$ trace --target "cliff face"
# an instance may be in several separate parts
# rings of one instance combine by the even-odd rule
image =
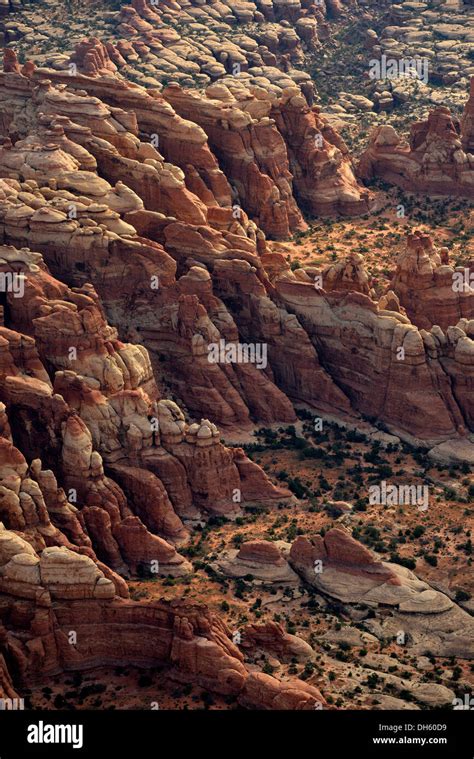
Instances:
[[[141,346],[122,344],[106,321],[91,286],[71,290],[48,274],[40,255],[2,245],[2,269],[25,275],[21,308],[9,294],[4,308],[10,323],[23,331],[2,327],[1,379],[0,502],[1,698],[16,697],[8,669],[22,688],[59,672],[128,663],[145,667],[160,665],[175,679],[194,682],[217,693],[237,696],[243,703],[259,708],[311,708],[323,698],[315,688],[295,680],[287,682],[246,670],[241,652],[231,643],[230,631],[204,608],[178,603],[139,603],[128,600],[128,587],[122,577],[141,572],[173,576],[193,573],[192,565],[174,548],[172,542],[184,543],[189,535],[180,517],[195,519],[202,513],[228,515],[247,502],[286,499],[289,493],[272,485],[261,470],[238,449],[230,450],[221,444],[216,426],[208,420],[189,426],[175,402],[158,400],[147,351]],[[74,647],[69,643],[70,630],[77,635]],[[23,610],[20,620],[17,613],[19,602]]]
[[[316,688],[296,679],[283,682],[264,674],[248,671],[243,662],[243,655],[232,642],[230,632],[224,624],[208,612],[205,607],[176,602],[141,603],[120,598],[121,585],[108,568],[98,566],[92,558],[64,547],[55,546],[36,551],[28,541],[1,526],[0,531],[0,592],[3,625],[0,629],[0,695],[11,699],[15,694],[6,666],[7,661],[22,684],[33,684],[62,671],[78,671],[94,667],[132,664],[144,668],[155,666],[165,667],[168,675],[178,681],[195,683],[208,690],[237,697],[242,704],[256,708],[314,709],[316,704],[326,703]],[[23,610],[21,622],[16,617],[15,610],[20,600]],[[71,632],[76,636],[71,646]]]

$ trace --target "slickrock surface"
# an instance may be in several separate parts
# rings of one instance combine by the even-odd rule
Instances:
[[[217,569],[230,577],[244,577],[251,574],[255,579],[267,584],[297,584],[298,578],[281,554],[277,547],[272,542],[256,541],[249,541],[242,544],[239,550],[229,552],[220,557],[216,565]]]
[[[293,543],[290,553],[290,562],[294,569],[319,590],[346,603],[366,603],[370,606],[381,605],[394,607],[399,611],[386,619],[369,624],[369,629],[380,632],[384,630],[396,636],[396,630],[408,630],[414,641],[414,649],[418,654],[431,649],[441,656],[472,656],[471,642],[474,631],[472,618],[443,594],[434,590],[426,583],[419,580],[413,572],[395,564],[377,561],[367,549],[356,541],[345,531],[333,528],[327,532],[323,540],[319,535],[313,540],[301,536]]]

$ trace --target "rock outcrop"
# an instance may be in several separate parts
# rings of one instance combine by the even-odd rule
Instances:
[[[101,324],[103,368],[82,350],[83,374],[99,380],[100,388],[66,374],[72,369],[66,349],[75,349],[87,331],[77,315],[67,315],[78,337],[59,336],[60,323],[54,315],[38,317],[36,331],[44,356],[59,371],[54,388],[89,422],[94,444],[102,455],[105,436],[124,436],[104,419],[117,416],[115,406],[133,402],[143,420],[152,408],[134,392],[143,390],[153,403],[158,393],[150,385],[150,365],[161,391],[172,392],[194,416],[228,428],[246,428],[253,422],[295,422],[292,400],[308,403],[331,414],[375,416],[408,439],[434,445],[464,437],[473,427],[469,396],[471,365],[470,298],[455,294],[447,300],[443,330],[452,327],[449,338],[417,331],[416,297],[400,284],[399,304],[385,296],[378,305],[362,262],[355,257],[323,270],[321,288],[311,267],[291,272],[288,263],[268,249],[262,232],[231,196],[210,151],[213,118],[222,106],[227,114],[244,114],[242,125],[269,118],[264,129],[279,130],[266,114],[271,103],[234,83],[226,102],[222,83],[209,87],[212,98],[169,86],[159,97],[108,76],[79,76],[80,81],[53,71],[54,86],[34,74],[0,74],[0,93],[6,129],[16,140],[3,145],[0,154],[0,233],[6,243],[39,250],[58,281],[67,273],[68,285],[100,303],[106,316],[120,331],[111,335]],[[151,143],[142,141],[144,132],[166,141],[166,135],[192,135],[192,144],[201,146],[175,172]],[[128,379],[114,364],[133,361],[139,374]],[[193,515],[188,496],[177,496],[183,519]],[[199,166],[200,180],[189,189],[186,166]],[[190,120],[206,113],[205,105],[214,113],[200,126]],[[93,421],[99,389],[104,418]],[[119,454],[107,450],[107,465],[118,465]],[[26,321],[12,297],[18,327]],[[60,356],[45,344],[61,340]],[[64,301],[67,291],[56,284],[55,296]],[[38,126],[32,132],[29,117],[32,106]],[[127,454],[136,445],[127,432]],[[298,114],[306,120],[309,112],[300,104]],[[158,185],[172,194],[159,195]],[[337,150],[344,157],[344,146],[338,142]],[[211,360],[211,348],[219,356]]]
[[[369,607],[382,605],[392,609],[392,615],[368,625],[369,629],[380,636],[389,630],[395,638],[398,630],[409,631],[414,654],[429,650],[438,655],[472,657],[469,641],[473,633],[473,625],[471,617],[446,596],[419,579],[413,572],[399,565],[380,561],[366,548],[341,529],[334,528],[329,530],[323,538],[318,535],[311,539],[300,537],[292,544],[289,561],[292,567],[309,583],[323,593],[344,603],[367,603]]]
[[[216,565],[217,570],[229,577],[241,577],[252,576],[253,580],[270,585],[294,585],[298,583],[298,578],[275,544],[268,541],[255,540],[244,542],[238,550],[232,550],[220,555]]]
[[[390,430],[414,440],[424,439],[436,445],[436,439],[462,437],[470,427],[471,405],[463,391],[469,384],[472,339],[470,323],[463,319],[445,333],[435,326],[430,333],[421,332],[401,313],[380,309],[378,304],[362,293],[317,290],[308,274],[298,278],[287,273],[277,278],[276,287],[286,307],[294,313],[316,346],[321,363],[357,411],[384,421]],[[459,371],[459,380],[453,384],[452,379]]]
[[[305,642],[302,638],[285,632],[281,624],[274,622],[269,622],[265,624],[248,624],[242,629],[241,640],[241,646],[246,652],[249,651],[254,655],[261,651],[269,653],[274,656],[280,661],[284,662],[294,660],[306,662],[311,661],[314,657],[314,652],[310,645]]]
[[[437,249],[428,235],[419,233],[408,236],[406,249],[399,258],[396,271],[390,285],[391,289],[395,292],[411,321],[420,329],[430,330],[435,324],[443,330],[455,325],[462,319],[472,320],[474,316],[474,287],[471,286],[469,269],[462,267],[455,268],[449,265],[449,251],[445,248]]]
[[[306,272],[313,277],[316,289],[323,289],[328,292],[334,290],[344,292],[360,292],[367,295],[371,295],[371,290],[369,276],[365,268],[363,255],[352,253],[345,259],[329,265],[321,269],[316,269],[312,267],[305,267]]]
[[[18,674],[17,679],[24,686],[61,671],[78,671],[94,667],[132,664],[139,667],[161,666],[172,680],[192,682],[217,693],[236,696],[243,704],[256,708],[296,708],[311,709],[325,701],[317,689],[295,679],[285,681],[247,670],[242,654],[232,642],[229,629],[203,607],[192,606],[181,602],[133,602],[119,598],[116,594],[113,581],[107,578],[90,557],[78,554],[65,547],[45,548],[37,553],[28,541],[5,529],[2,524],[0,528],[0,596],[2,609],[1,646],[1,688],[8,698],[15,693],[5,665],[7,659]],[[14,610],[20,598],[26,613],[20,619]]]
[[[361,157],[358,172],[360,177],[367,180],[376,177],[397,185],[408,191],[420,192],[430,195],[442,195],[472,197],[474,182],[474,155],[472,151],[472,133],[473,87],[471,83],[471,95],[468,101],[461,121],[454,117],[447,107],[440,105],[430,112],[426,120],[414,123],[411,128],[409,143],[404,143],[392,126],[385,125],[376,127],[370,137],[368,148]]]

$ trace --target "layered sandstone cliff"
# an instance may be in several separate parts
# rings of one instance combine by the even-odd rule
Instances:
[[[468,268],[449,266],[449,251],[445,248],[437,249],[429,235],[417,234],[408,236],[406,249],[400,257],[390,287],[396,294],[411,320],[418,328],[429,330],[436,324],[444,330],[457,324],[460,319],[472,320],[474,316],[474,289],[471,285]]]
[[[108,318],[118,327],[119,335],[106,334],[102,325],[100,353],[108,354],[103,369],[94,357],[97,341],[81,354],[88,374],[100,383],[95,387],[67,373],[74,368],[64,353],[87,339],[81,309],[69,306],[68,321],[77,337],[64,336],[54,314],[36,319],[36,336],[47,360],[58,372],[54,386],[89,424],[94,444],[119,477],[117,443],[104,442],[111,435],[110,423],[93,421],[98,403],[106,420],[121,414],[126,398],[140,418],[147,405],[135,392],[142,390],[155,401],[143,348],[147,348],[161,393],[173,392],[194,416],[229,427],[247,427],[253,420],[290,422],[296,419],[291,400],[300,400],[339,415],[377,417],[398,434],[432,445],[465,437],[472,428],[469,395],[472,367],[469,293],[444,298],[442,325],[434,317],[446,287],[444,263],[432,287],[407,264],[407,274],[397,273],[391,288],[396,296],[377,303],[362,261],[355,258],[322,271],[322,287],[311,268],[291,272],[287,262],[269,250],[262,232],[235,200],[212,152],[213,141],[226,146],[217,113],[236,119],[235,133],[262,120],[266,130],[277,130],[278,120],[270,118],[267,97],[221,83],[204,95],[170,87],[158,98],[107,75],[69,77],[51,71],[55,84],[43,80],[44,73],[3,73],[0,84],[5,129],[11,136],[0,149],[1,186],[0,226],[3,242],[39,250],[54,275],[82,293],[93,299],[92,283]],[[166,152],[159,135],[177,135],[178,142],[199,146],[179,167],[164,160],[157,147],[143,139],[143,131],[158,135],[158,147]],[[125,455],[164,479],[163,457],[141,452],[148,435],[132,431],[125,446]],[[264,361],[210,360],[210,347],[225,345],[236,353],[247,345],[266,349]],[[292,118],[310,119],[310,111],[293,95],[272,107],[292,111]],[[127,378],[116,363],[139,363],[138,377]],[[177,511],[185,518],[193,513],[187,496],[178,499]],[[31,333],[27,318],[15,309],[17,324]],[[440,325],[449,336],[422,332]],[[231,475],[226,499],[239,484]],[[133,477],[125,472],[121,480],[133,489]],[[65,300],[64,286],[56,285],[56,297]],[[342,163],[345,148],[334,136]],[[220,458],[217,442],[209,449]],[[228,508],[216,500],[217,513]],[[315,120],[307,133],[314,138]],[[190,168],[199,167],[199,179]],[[192,434],[184,447],[192,446]]]
[[[78,671],[92,667],[131,664],[140,667],[160,666],[171,679],[199,684],[203,688],[224,695],[237,697],[244,706],[266,709],[311,709],[326,702],[316,688],[296,679],[281,680],[247,669],[241,651],[233,644],[228,628],[205,608],[179,602],[133,602],[119,597],[112,579],[108,579],[91,558],[74,552],[65,547],[52,547],[36,551],[28,541],[0,525],[0,596],[2,615],[0,646],[2,670],[1,693],[13,698],[14,692],[6,663],[17,673],[17,681],[24,685],[37,683],[61,671]],[[20,598],[24,611],[21,621],[14,612]]]

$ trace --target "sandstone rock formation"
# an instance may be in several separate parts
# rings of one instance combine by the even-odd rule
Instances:
[[[74,69],[63,72],[52,69],[27,70],[30,77],[39,82],[47,79],[97,96],[118,111],[120,126],[133,126],[128,114],[134,113],[135,123],[151,140],[154,149],[148,144],[138,147],[128,140],[126,159],[121,161],[123,178],[132,169],[142,175],[140,182],[129,176],[127,183],[132,189],[139,188],[148,210],[163,210],[173,215],[182,206],[181,218],[192,223],[204,223],[208,206],[230,225],[237,219],[233,205],[240,204],[268,235],[283,238],[305,225],[293,193],[293,172],[297,198],[312,213],[363,213],[368,210],[369,193],[356,182],[347,149],[341,139],[307,103],[304,78],[298,77],[299,84],[288,78],[287,85],[274,90],[262,86],[262,79],[219,74],[219,82],[208,87],[205,91],[187,90],[174,83],[160,93],[130,84],[115,74],[116,67],[109,57],[110,49],[96,39],[79,43],[71,62]],[[99,125],[86,117],[97,109],[95,99],[90,97],[83,117],[74,112],[74,97],[69,95],[70,107],[61,108],[58,97],[50,93],[48,110],[66,118],[73,116],[80,125],[92,126],[95,134]],[[100,167],[106,162],[110,178],[119,167],[111,149],[96,143],[95,154]],[[22,75],[13,61],[8,63],[7,72]],[[158,166],[154,161],[162,161],[157,145],[168,163]],[[229,61],[230,72],[242,63]],[[141,159],[141,167],[132,162],[136,157]],[[103,134],[110,140],[111,126]],[[102,105],[101,119],[108,118]],[[112,141],[120,153],[121,145]]]
[[[290,494],[272,485],[263,472],[238,449],[231,451],[221,444],[216,426],[207,420],[189,426],[175,402],[156,399],[157,391],[146,348],[120,342],[114,329],[108,325],[91,286],[71,291],[46,272],[41,256],[3,246],[5,268],[8,260],[26,269],[23,299],[9,293],[11,326],[23,330],[19,333],[3,327],[4,354],[1,384],[8,412],[14,415],[13,434],[32,457],[59,466],[63,487],[78,505],[99,557],[118,570],[158,561],[163,574],[183,573],[191,568],[162,538],[149,533],[146,527],[179,544],[188,536],[180,518],[198,518],[201,513],[237,513],[243,503],[261,499],[273,502]],[[52,473],[47,483],[40,463],[31,466],[34,478],[47,487],[46,499],[58,526],[87,546],[91,544],[73,519],[77,509],[68,504],[63,493],[58,495]],[[3,446],[11,449],[13,459],[17,458],[19,475],[24,478],[29,466],[7,438],[1,440]],[[22,511],[8,507],[9,527],[22,529],[27,525]],[[45,365],[55,371],[53,387]],[[12,437],[5,415],[5,435]],[[24,331],[35,337],[21,338]],[[142,494],[149,496],[145,506]],[[43,507],[43,521],[48,521]],[[115,480],[122,484],[127,496]]]
[[[92,667],[131,664],[141,667],[162,666],[172,679],[193,682],[220,694],[236,696],[243,704],[257,708],[279,708],[312,709],[317,702],[324,703],[324,699],[316,688],[294,679],[283,681],[245,669],[242,654],[231,641],[229,629],[205,609],[179,602],[161,603],[131,602],[117,597],[112,580],[106,578],[91,558],[77,554],[65,547],[46,548],[37,553],[28,541],[0,526],[0,596],[2,608],[1,649],[2,694],[12,697],[14,691],[5,664],[7,660],[18,674],[17,680],[24,685],[64,670],[78,671]],[[27,612],[20,621],[13,611],[20,597]],[[71,630],[75,633],[72,645]]]
[[[471,427],[469,388],[471,331],[451,331],[449,340],[419,333],[400,307],[386,300],[376,305],[361,261],[351,260],[323,271],[323,287],[316,290],[312,268],[290,271],[287,263],[268,250],[263,233],[238,205],[236,215],[228,185],[209,149],[212,120],[203,120],[210,137],[188,117],[199,118],[209,109],[242,114],[247,125],[250,112],[265,120],[270,102],[228,83],[229,103],[224,99],[223,82],[210,88],[211,98],[169,86],[162,98],[104,75],[72,77],[52,71],[53,86],[37,74],[4,73],[0,78],[5,128],[17,140],[2,146],[0,227],[4,242],[39,249],[57,279],[67,270],[70,285],[82,289],[92,281],[108,319],[119,326],[121,341],[138,344],[125,350],[143,365],[141,346],[147,347],[160,390],[174,393],[194,415],[228,427],[248,427],[252,420],[294,422],[295,416],[290,399],[306,402],[335,414],[376,416],[398,434],[433,445],[464,436]],[[153,145],[140,139],[143,130],[149,134],[192,136],[192,143],[200,145],[175,172]],[[55,378],[55,389],[86,416],[98,399],[87,383],[62,373]],[[209,346],[222,344],[260,346],[268,353],[260,368],[253,361],[209,362]],[[149,366],[132,382],[115,379],[116,370],[108,371],[106,383],[89,368],[84,373],[102,381],[101,394],[142,389],[150,396]],[[449,327],[464,330],[459,318],[471,318],[456,295],[445,317]],[[55,316],[37,322],[44,344],[49,330],[59,329]],[[45,351],[45,358],[63,372],[71,369],[68,360]],[[99,401],[109,417],[125,398]],[[90,420],[94,443],[111,433]],[[32,132],[27,119],[33,98],[38,127]],[[192,182],[193,190],[187,188],[187,166],[200,167]],[[177,507],[185,518],[192,515],[184,498]],[[299,104],[300,119],[309,115]],[[108,357],[104,367],[118,360]]]
[[[429,330],[436,324],[443,330],[455,325],[463,318],[470,320],[474,317],[474,289],[466,279],[463,266],[456,269],[449,265],[447,249],[438,250],[429,236],[422,234],[408,235],[406,249],[399,258],[396,271],[390,286],[399,298],[399,302],[405,309],[411,321],[419,328]]]
[[[418,579],[414,573],[402,566],[377,560],[370,551],[341,529],[333,528],[323,538],[318,535],[311,539],[300,537],[293,543],[290,553],[290,564],[308,582],[320,591],[345,603],[366,603],[370,606],[384,605],[392,608],[392,614],[367,626],[374,634],[382,635],[382,630],[396,636],[396,630],[408,631],[411,635],[414,653],[431,650],[438,655],[472,657],[472,652],[469,642],[473,632],[472,620],[469,615],[453,603],[449,598]]]
[[[271,98],[261,87],[250,88],[234,80],[225,80],[206,89],[205,102],[195,94],[183,92],[179,87],[168,87],[163,94],[165,98],[180,115],[201,125],[208,136],[210,145],[226,172],[244,208],[265,232],[275,237],[286,237],[289,232],[304,228],[304,223],[292,197],[293,187],[297,199],[305,210],[312,214],[365,213],[369,206],[369,193],[358,185],[354,177],[348,152],[342,140],[319,116],[316,108],[310,108],[298,87],[285,88],[280,99]],[[249,149],[254,158],[252,163],[248,158]],[[291,164],[293,177],[289,170]]]
[[[466,465],[474,460],[474,325],[471,284],[452,287],[464,270],[450,267],[449,254],[420,232],[410,235],[387,290],[382,289],[370,255],[346,254],[328,265],[306,265],[307,249],[268,243],[268,239],[301,242],[317,216],[369,216],[375,195],[358,180],[348,147],[336,129],[345,124],[354,149],[365,123],[379,123],[359,168],[364,178],[380,176],[409,190],[472,196],[474,84],[461,120],[452,117],[440,92],[414,81],[362,82],[363,94],[331,92],[321,76],[339,78],[333,53],[353,45],[346,33],[323,49],[341,22],[364,30],[370,55],[401,52],[432,41],[430,79],[453,85],[449,104],[458,107],[469,76],[470,15],[407,0],[384,10],[377,25],[376,3],[353,0],[168,0],[102,8],[76,3],[70,31],[61,4],[19,8],[22,0],[0,0],[0,40],[6,45],[0,89],[0,698],[15,698],[80,671],[127,666],[161,671],[152,687],[167,690],[171,681],[217,694],[220,704],[262,709],[316,709],[344,705],[341,695],[363,708],[403,708],[407,692],[421,707],[453,704],[454,690],[417,672],[407,656],[399,674],[380,646],[396,646],[401,628],[421,673],[430,671],[426,653],[468,659],[472,654],[471,604],[455,586],[464,561],[435,589],[401,566],[381,560],[343,529],[326,529],[329,517],[348,528],[357,518],[356,492],[335,493],[345,485],[339,473],[331,500],[325,496],[325,462],[310,441],[311,411],[351,427],[353,441],[370,426],[371,456],[336,443],[327,468],[337,469],[341,453],[373,463],[379,442],[389,456],[402,439],[429,450],[426,462],[463,463],[463,492],[468,493]],[[305,477],[305,493],[315,476],[321,487],[303,505],[291,494],[304,484],[282,469],[277,476],[292,489],[277,486],[246,450],[256,424],[277,453],[281,436],[291,434]],[[379,114],[424,96],[437,108],[415,126],[406,146]],[[346,643],[368,649],[360,661],[344,653]],[[208,599],[216,613],[180,598]],[[375,693],[361,690],[366,678],[380,683]],[[340,441],[344,433],[329,423],[327,436]],[[452,543],[468,555],[471,545],[453,537]],[[325,528],[313,538],[304,536],[315,523]],[[239,641],[220,615],[239,628]]]
[[[431,333],[420,332],[402,313],[383,310],[367,296],[356,292],[326,292],[322,289],[316,289],[309,275],[298,277],[285,273],[276,280],[276,288],[286,307],[294,313],[316,345],[321,363],[358,412],[375,416],[386,423],[389,430],[404,434],[413,440],[444,438],[465,437],[470,425],[471,405],[464,390],[470,385],[469,355],[472,343],[470,322],[463,320],[445,332],[434,326]],[[458,381],[452,382],[454,375],[459,375]]]
[[[371,193],[360,185],[355,178],[348,149],[341,137],[320,114],[319,108],[310,108],[298,88],[294,87],[284,90],[282,98],[272,107],[271,113],[280,132],[288,145],[294,179],[295,193],[301,205],[311,216],[332,215],[338,211],[343,214],[354,215],[368,212],[371,207]]]
[[[363,255],[352,253],[346,259],[324,267],[322,270],[311,267],[305,267],[305,271],[314,278],[315,285],[316,289],[324,289],[325,291],[360,292],[367,295],[371,295],[369,277],[365,268]]]
[[[256,673],[249,674],[223,626],[201,611],[177,614],[158,604],[155,609],[124,601],[129,591],[119,575],[141,571],[174,576],[192,572],[192,566],[159,533],[180,543],[188,535],[177,513],[196,519],[201,510],[223,514],[254,498],[275,500],[290,495],[277,487],[237,448],[234,452],[221,445],[216,426],[207,420],[189,426],[175,402],[153,399],[158,395],[146,349],[122,343],[107,323],[91,285],[72,290],[51,277],[38,253],[2,246],[3,267],[24,272],[24,294],[18,299],[7,291],[9,323],[28,334],[2,327],[3,352],[0,391],[5,401],[1,408],[0,467],[1,482],[0,505],[0,588],[3,626],[2,691],[9,696],[14,690],[3,662],[11,662],[22,686],[60,671],[129,662],[138,666],[166,665],[174,678],[192,679],[208,689],[241,697],[243,702],[270,709],[284,702],[290,708],[309,708],[322,697],[316,689],[290,682],[282,684],[273,678],[255,684]],[[19,598],[30,605],[30,616],[20,631],[13,612]],[[150,638],[150,651],[142,643],[153,617],[157,635]],[[43,468],[43,461],[53,464],[63,487],[58,487],[54,472]],[[11,440],[15,438],[29,454],[31,466]],[[78,634],[78,645],[71,646],[67,637],[72,629]],[[26,645],[18,644],[17,633],[21,633]],[[54,388],[45,365],[54,374]],[[135,632],[124,637],[124,626]],[[110,461],[110,477],[103,471]]]
[[[298,577],[291,569],[274,543],[266,541],[256,540],[244,542],[238,551],[232,550],[220,556],[216,564],[216,569],[229,577],[244,577],[250,574],[255,580],[265,584],[286,585],[294,585],[298,583]]]
[[[387,125],[376,127],[371,135],[368,147],[360,160],[358,175],[364,179],[378,177],[401,187],[405,190],[425,193],[431,195],[443,195],[472,197],[474,181],[474,155],[471,150],[472,140],[473,85],[471,83],[471,95],[465,107],[464,114],[461,121],[452,116],[448,108],[441,105],[432,110],[426,120],[414,123],[411,128],[409,143],[404,143],[392,126]]]
[[[314,658],[314,652],[310,645],[297,636],[285,632],[280,623],[270,622],[265,624],[251,624],[247,625],[242,629],[241,642],[241,646],[246,652],[251,651],[254,655],[259,651],[269,652],[281,661],[297,660],[305,662]]]

